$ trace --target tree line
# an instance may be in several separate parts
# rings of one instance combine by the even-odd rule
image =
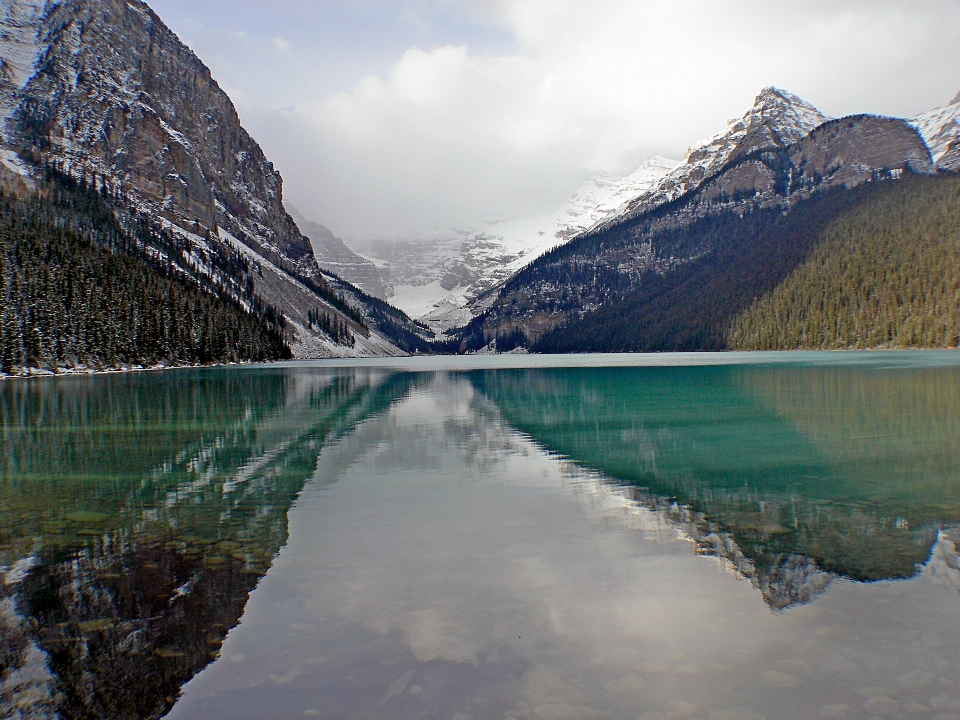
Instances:
[[[204,260],[213,272],[203,273],[182,259],[187,243],[147,218],[115,213],[110,201],[116,190],[92,180],[78,180],[50,166],[38,181],[37,193],[22,198],[0,192],[0,369],[9,374],[32,368],[52,369],[76,366],[104,368],[127,365],[190,364],[273,360],[291,356],[283,338],[283,318],[255,296],[245,277],[249,268],[243,259],[211,244]]]
[[[629,292],[614,283],[611,300],[580,314],[530,343],[535,352],[687,351],[700,350],[873,347],[955,347],[958,343],[958,228],[960,224],[960,178],[907,176],[902,180],[867,183],[855,189],[830,189],[798,203],[786,213],[775,209],[707,217],[687,227],[653,236],[653,249],[662,257],[679,257],[696,250],[695,257],[665,272],[650,271],[637,279]],[[590,287],[594,279],[587,268],[569,263],[538,272],[562,274],[566,288]],[[576,293],[567,290],[566,306],[576,301]]]

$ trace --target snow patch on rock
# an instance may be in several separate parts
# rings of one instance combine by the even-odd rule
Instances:
[[[930,151],[934,163],[938,163],[951,148],[960,145],[960,92],[957,97],[948,104],[914,116],[907,120],[920,132]]]

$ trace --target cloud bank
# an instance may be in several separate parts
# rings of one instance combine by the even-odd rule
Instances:
[[[346,238],[420,237],[474,228],[479,223],[542,213],[562,204],[588,174],[600,171],[627,173],[652,154],[680,157],[691,142],[721,130],[726,119],[740,114],[763,86],[776,85],[797,93],[832,116],[862,111],[906,116],[948,102],[960,88],[960,4],[957,0],[771,3],[760,0],[594,0],[518,0],[385,3],[357,0],[338,4],[338,15],[319,17],[311,2],[280,2],[262,23],[251,8],[232,12],[231,26],[213,13],[189,21],[175,0],[159,0],[155,6],[207,63],[233,98],[245,124],[284,175],[286,195],[306,213]]]

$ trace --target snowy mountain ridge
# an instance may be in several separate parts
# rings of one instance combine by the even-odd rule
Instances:
[[[957,96],[947,105],[919,114],[908,119],[920,133],[930,150],[933,160],[939,169],[960,172],[960,91]]]
[[[773,87],[766,87],[758,94],[753,105],[739,117],[728,121],[725,130],[691,145],[684,160],[653,186],[631,199],[620,212],[611,215],[604,219],[604,225],[641,213],[675,199],[695,188],[733,159],[758,149],[770,147],[785,147],[801,140],[815,128],[831,119],[812,105],[792,93]]]
[[[402,251],[386,244],[352,247],[376,261],[389,263],[393,294],[389,299],[395,305],[439,331],[468,322],[475,314],[469,307],[479,296],[505,280],[547,250],[564,243],[610,216],[622,211],[625,203],[653,186],[678,165],[678,161],[654,156],[629,175],[622,177],[609,174],[600,174],[589,177],[563,208],[541,217],[498,222],[460,238],[402,245]],[[402,264],[396,262],[397,252],[406,252]]]

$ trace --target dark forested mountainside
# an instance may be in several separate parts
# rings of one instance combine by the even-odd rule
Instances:
[[[537,352],[663,351],[872,347],[950,347],[957,346],[960,264],[960,177],[909,177],[897,182],[870,183],[851,190],[835,189],[799,203],[787,214],[764,209],[745,216],[722,215],[658,236],[656,245],[665,254],[691,253],[698,242],[713,249],[669,272],[647,272],[635,290],[540,336],[531,346]]]
[[[110,191],[105,185],[99,190],[48,168],[35,193],[21,197],[0,193],[0,368],[5,373],[69,367],[111,368],[127,365],[182,364],[274,360],[291,356],[283,340],[283,320],[240,281],[248,267],[243,257],[212,246],[201,257],[192,246],[194,266],[175,266],[171,260],[182,240],[140,217],[118,218],[110,204]],[[203,264],[206,272],[191,275],[188,268]]]
[[[716,350],[725,348],[725,329],[731,319],[757,297],[772,289],[806,258],[824,228],[853,198],[843,191],[835,191],[799,205],[786,216],[776,209],[759,210],[742,218],[732,214],[709,217],[687,227],[667,232],[656,238],[657,248],[668,257],[688,254],[696,258],[669,272],[648,271],[629,289],[593,311],[546,332],[532,344],[537,352],[638,352]],[[703,245],[711,248],[708,252],[698,251]]]
[[[777,287],[736,318],[725,336],[729,347],[747,349],[922,347],[957,347],[960,343],[960,176],[938,180],[916,179],[891,187],[883,187],[827,227],[813,255]]]

